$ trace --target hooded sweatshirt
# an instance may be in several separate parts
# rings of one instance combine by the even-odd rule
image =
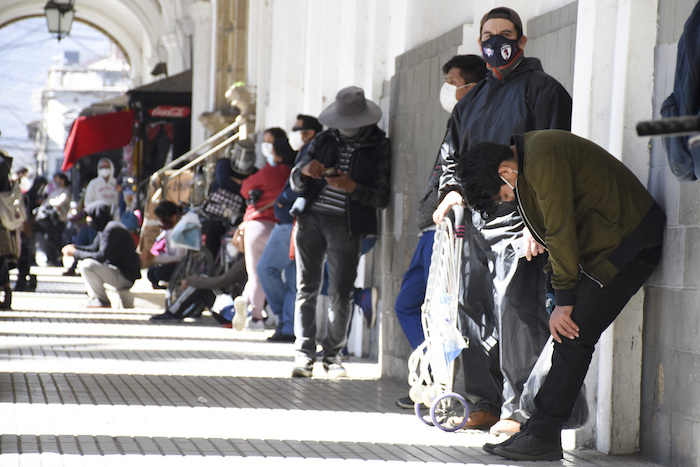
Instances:
[[[114,167],[112,161],[108,158],[101,158],[98,163],[98,172],[100,164],[104,161],[108,162],[110,167],[110,176],[106,179],[99,175],[90,181],[86,187],[85,196],[85,206],[87,206],[93,202],[98,201],[102,201],[111,206],[115,207],[118,205],[119,195],[116,189],[116,179],[114,175]],[[116,213],[116,209],[113,211]]]
[[[88,205],[85,210],[86,214],[92,218],[92,226],[99,232],[92,244],[88,246],[75,245],[76,250],[74,255],[76,259],[93,259],[101,263],[115,266],[126,279],[133,282],[141,277],[140,268],[140,260],[137,254],[133,238],[127,229],[119,222],[113,220],[112,209],[109,205],[101,201],[97,201]]]

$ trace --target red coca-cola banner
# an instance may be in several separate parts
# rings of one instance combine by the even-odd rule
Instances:
[[[191,111],[189,107],[185,106],[175,106],[161,105],[154,108],[149,111],[149,115],[153,117],[166,118],[184,118],[190,115]]]

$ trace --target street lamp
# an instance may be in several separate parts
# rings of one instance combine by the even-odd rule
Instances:
[[[69,34],[71,28],[75,13],[73,6],[74,0],[49,0],[44,7],[49,32],[56,35],[59,42],[64,37]]]

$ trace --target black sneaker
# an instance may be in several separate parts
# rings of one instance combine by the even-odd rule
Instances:
[[[163,313],[158,315],[154,315],[149,318],[149,320],[153,321],[168,320],[179,320],[183,319],[181,317],[174,314],[167,310]]]
[[[396,400],[396,405],[401,408],[404,409],[413,409],[415,408],[415,404],[413,400],[410,397],[406,396],[407,397],[403,397]]]
[[[493,455],[496,454],[494,450],[498,447],[506,447],[513,443],[517,437],[524,433],[524,431],[521,431],[511,436],[503,442],[498,444],[490,443],[485,443],[482,448],[486,452]]]
[[[284,333],[279,330],[277,330],[274,334],[266,339],[267,342],[291,343],[295,342],[295,336],[292,334],[288,334]]]
[[[300,377],[311,378],[313,371],[314,361],[309,358],[297,358],[295,361],[295,365],[292,371],[291,377]]]
[[[522,435],[513,437],[514,439],[505,447],[502,443],[494,448],[494,453],[507,459],[514,460],[560,460],[564,456],[560,442],[547,442],[525,431]]]

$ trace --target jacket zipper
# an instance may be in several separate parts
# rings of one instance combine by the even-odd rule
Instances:
[[[535,230],[532,224],[529,220],[525,214],[524,209],[522,209],[522,202],[517,189],[517,185],[518,183],[516,178],[516,185],[515,193],[518,199],[518,210],[527,227],[535,239],[542,245],[546,248],[546,243]]]
[[[536,231],[531,223],[525,214],[524,209],[521,208],[522,204],[517,187],[517,178],[516,181],[516,190],[515,190],[518,200],[518,209],[525,223],[535,239],[541,243],[542,245],[546,247],[546,244]],[[602,288],[603,288],[603,284],[598,280],[588,273],[583,269],[582,265],[579,264],[579,268],[582,274],[583,274]]]

